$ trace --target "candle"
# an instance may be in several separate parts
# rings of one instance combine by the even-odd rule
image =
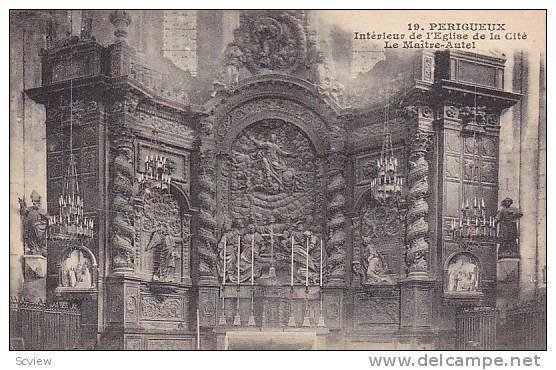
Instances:
[[[308,287],[308,275],[309,271],[308,267],[309,257],[309,240],[310,236],[308,235],[307,234],[306,245],[306,273],[305,286]]]
[[[251,284],[253,287],[254,283],[254,234],[252,235],[251,250]]]
[[[200,328],[199,309],[197,309],[196,314],[196,320],[197,338],[197,350],[199,350],[201,349],[200,338]]]
[[[484,208],[485,208],[485,203],[484,198],[481,198],[481,207]]]
[[[291,269],[290,267],[291,273],[291,279],[290,284],[292,288],[294,284],[294,272],[293,274],[294,266],[294,239],[292,234],[291,239]]]
[[[222,284],[225,285],[226,281],[226,276],[227,258],[227,239],[225,235],[224,237],[223,258],[223,273]]]
[[[241,238],[239,234],[238,236],[237,255],[237,284],[239,287],[240,283],[240,258],[241,242]]]
[[[465,200],[465,208],[469,208],[469,201],[467,197]]]
[[[320,246],[320,273],[319,284],[322,288],[323,278],[323,241],[321,237]]]

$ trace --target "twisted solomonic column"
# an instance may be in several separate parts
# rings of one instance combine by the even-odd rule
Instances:
[[[433,135],[431,132],[417,131],[412,138],[411,151],[409,157],[409,165],[408,180],[409,184],[406,237],[407,248],[406,255],[406,261],[409,273],[426,273],[428,269],[429,249],[429,226],[427,218],[429,211],[428,198],[430,193],[429,178],[429,164],[426,158],[426,154],[431,145]]]
[[[327,244],[328,264],[327,268],[328,282],[330,285],[343,284],[345,275],[346,247],[346,243],[347,237],[345,231],[346,220],[345,216],[346,200],[344,195],[346,187],[343,171],[345,166],[346,160],[345,155],[338,153],[332,153],[329,157],[328,176],[329,180],[327,184],[328,199],[327,210],[328,219],[327,226],[329,235],[329,239]]]
[[[132,132],[122,124],[116,124],[112,130],[112,147],[113,159],[111,164],[112,174],[110,184],[110,205],[111,209],[110,228],[111,255],[114,272],[120,272],[133,271],[134,269],[136,250],[133,241],[134,237],[133,200],[134,166],[133,168],[133,142],[134,138]]]
[[[199,272],[201,281],[207,283],[217,283],[216,275],[217,267],[216,249],[217,241],[216,237],[217,225],[215,214],[216,210],[216,186],[215,153],[214,146],[208,137],[212,134],[211,123],[207,120],[203,120],[202,125],[203,134],[199,156],[200,174],[198,178],[199,190],[198,240],[199,262]]]

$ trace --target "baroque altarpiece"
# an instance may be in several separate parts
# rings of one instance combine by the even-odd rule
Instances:
[[[334,78],[308,25],[306,11],[244,11],[222,58],[214,83],[203,91],[190,88],[193,77],[162,59],[154,65],[126,42],[127,27],[134,21],[125,11],[112,12],[116,41],[105,47],[86,35],[60,40],[42,52],[42,85],[26,93],[46,107],[48,186],[48,213],[55,216],[71,151],[83,189],[84,213],[94,220],[94,236],[81,246],[64,239],[48,243],[47,298],[78,301],[83,311],[83,340],[108,349],[256,349],[453,348],[456,312],[464,307],[494,307],[497,257],[495,242],[463,243],[451,231],[459,221],[460,205],[478,200],[487,219],[497,214],[499,116],[520,97],[503,90],[503,57],[452,51],[390,53],[348,91]],[[378,199],[372,189],[386,126],[399,167],[402,198],[390,202]],[[65,266],[74,260],[95,268],[74,284]],[[152,176],[151,162],[163,169],[163,176]]]

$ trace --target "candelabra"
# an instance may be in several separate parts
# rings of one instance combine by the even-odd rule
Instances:
[[[84,216],[84,201],[79,189],[77,174],[75,163],[73,156],[70,156],[70,160],[65,178],[64,185],[62,192],[59,198],[59,210],[58,215],[48,216],[48,225],[49,235],[54,238],[89,238],[93,236],[94,223],[92,219]]]
[[[153,155],[151,156],[147,155],[144,162],[144,171],[139,174],[138,180],[140,184],[151,182],[156,188],[164,189],[168,187],[172,179],[171,174],[170,161],[166,157],[159,155]]]
[[[452,219],[450,227],[450,231],[453,239],[466,246],[477,245],[483,242],[493,242],[496,238],[496,224],[494,216],[486,217],[484,198],[480,198],[474,197],[471,206],[468,197],[463,201],[459,216],[459,220]]]
[[[386,128],[381,152],[380,159],[377,159],[377,168],[376,175],[371,180],[371,193],[374,199],[380,202],[385,202],[389,200],[397,200],[401,197],[403,185],[403,178],[399,173],[398,161],[393,152],[391,135]]]

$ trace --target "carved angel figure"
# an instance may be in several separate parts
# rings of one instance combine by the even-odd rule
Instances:
[[[258,154],[262,160],[266,176],[274,179],[283,188],[285,177],[289,178],[293,176],[293,170],[288,167],[283,157],[291,157],[294,155],[282,149],[276,142],[276,134],[271,134],[269,140],[258,140],[252,137],[249,138],[259,150]]]

